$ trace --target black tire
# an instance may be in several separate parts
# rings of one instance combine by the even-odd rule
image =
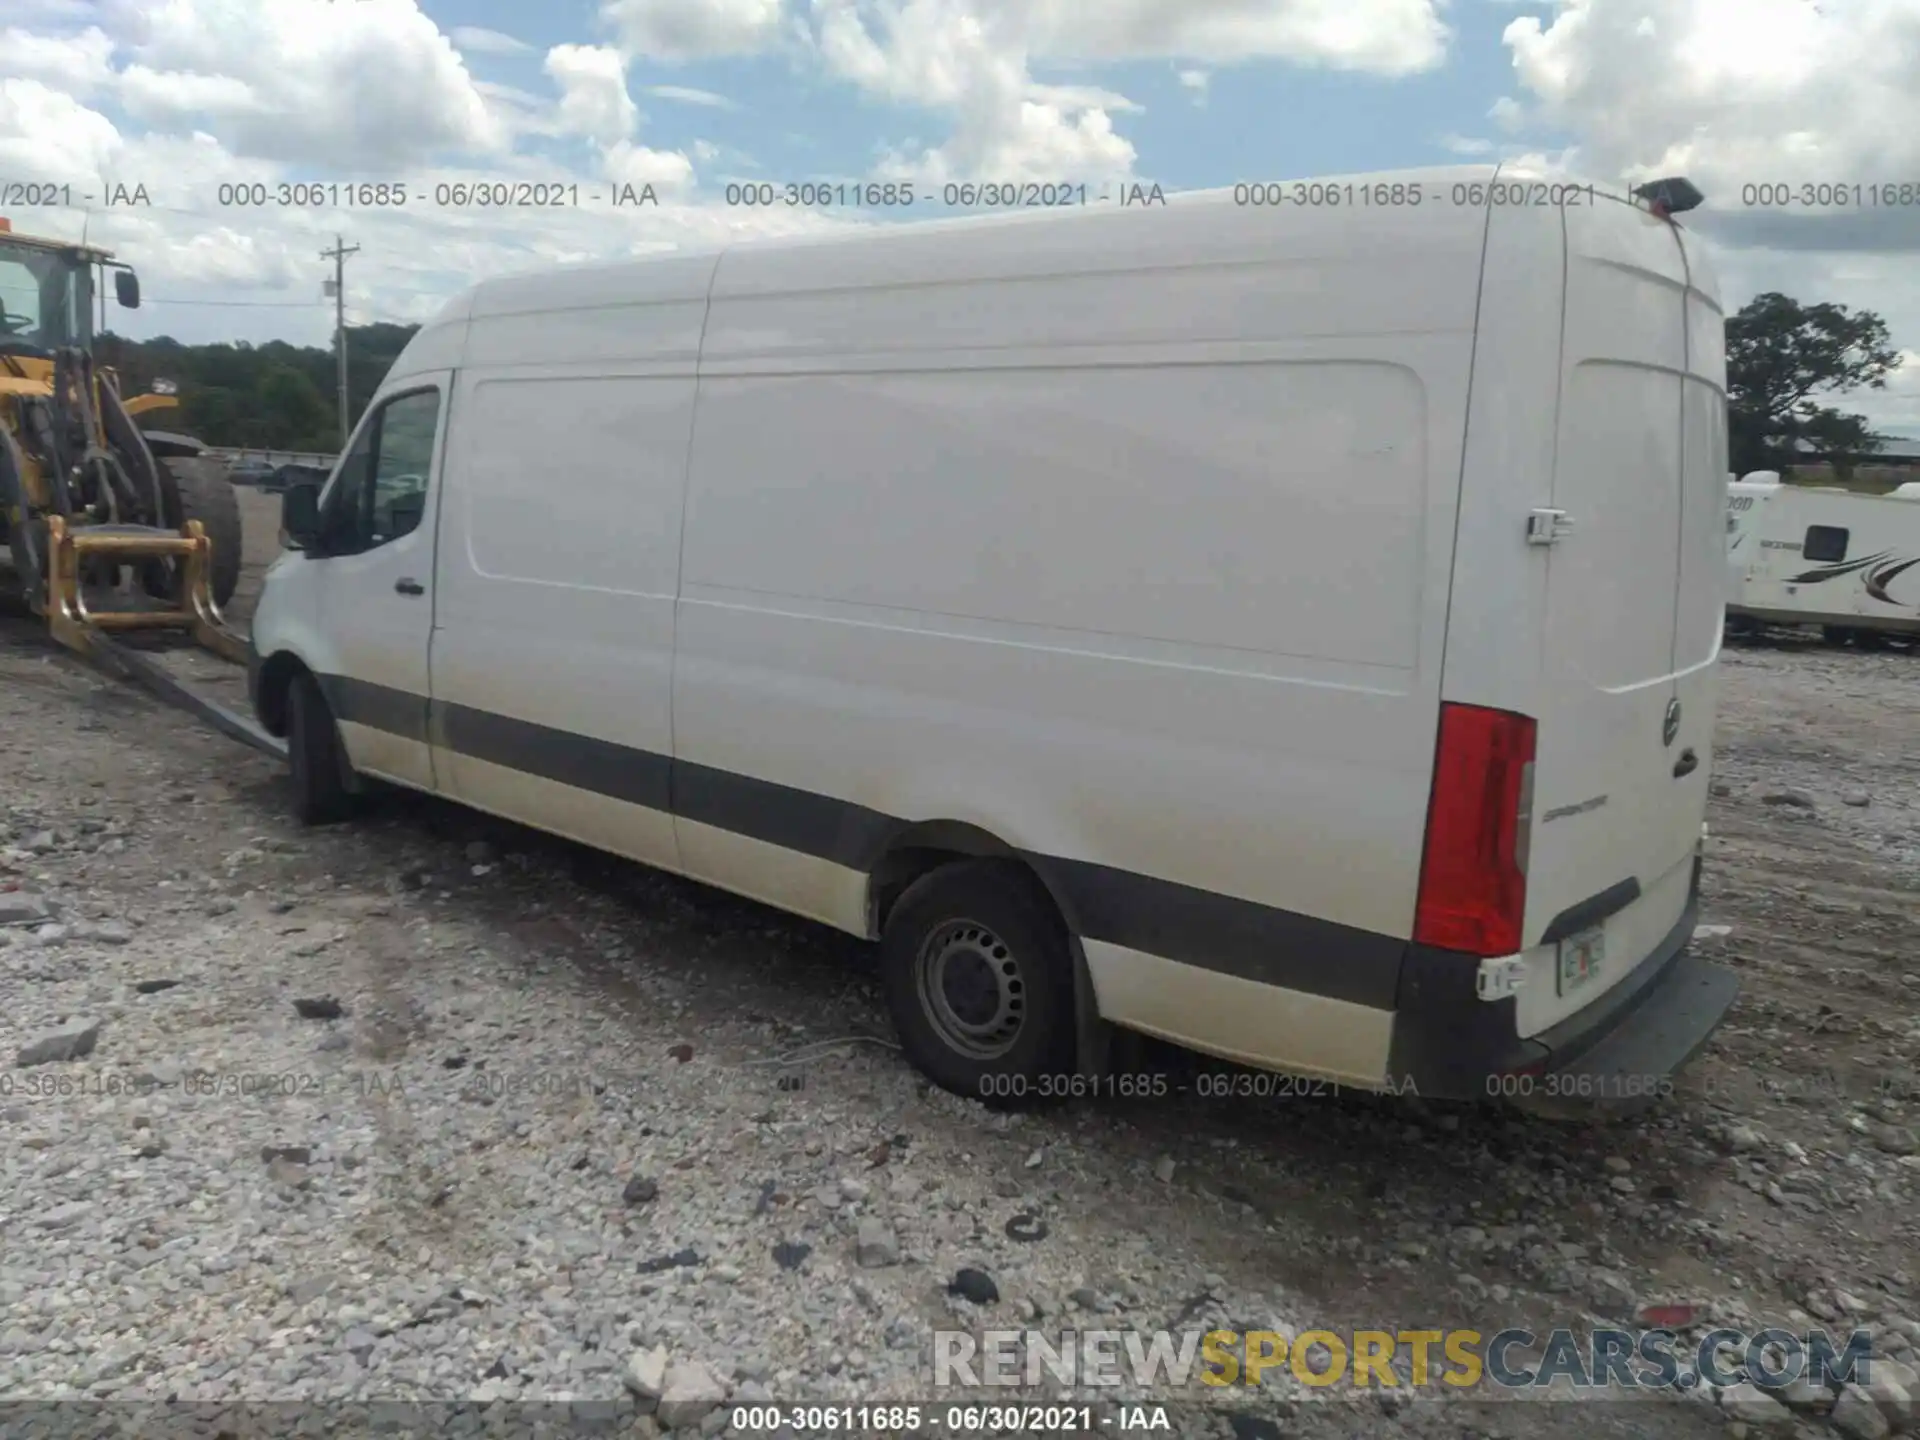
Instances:
[[[205,457],[175,457],[163,457],[156,461],[163,474],[163,489],[170,490],[169,508],[177,511],[165,521],[169,526],[183,525],[190,520],[200,520],[209,538],[212,550],[210,583],[215,606],[225,607],[237,588],[242,564],[242,524],[238,498],[223,464]]]
[[[304,673],[293,678],[288,693],[288,746],[296,818],[307,827],[334,824],[351,818],[359,806],[351,768],[332,715],[316,680]]]
[[[46,563],[48,541],[46,521],[34,516],[9,527],[8,541],[11,563],[21,601],[31,616],[45,617],[47,600]]]
[[[999,1109],[1035,1108],[1067,1098],[1074,1059],[1073,961],[1066,928],[1044,891],[1020,868],[1002,861],[957,861],[923,877],[908,889],[889,913],[881,941],[881,969],[888,1006],[908,1060],[941,1088]]]
[[[1845,627],[1831,626],[1822,626],[1822,641],[1831,646],[1840,647],[1846,645],[1852,636],[1852,632]]]

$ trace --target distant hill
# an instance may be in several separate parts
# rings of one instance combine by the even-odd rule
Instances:
[[[150,390],[155,379],[172,380],[182,401],[178,410],[155,412],[149,427],[185,432],[213,446],[334,453],[341,445],[336,402],[336,360],[332,349],[294,346],[283,342],[186,345],[167,337],[135,342],[109,333],[96,341],[96,359],[118,370],[123,394],[134,395]],[[379,323],[347,329],[351,415],[356,420],[418,326]]]

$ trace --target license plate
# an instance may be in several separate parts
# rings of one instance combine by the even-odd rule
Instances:
[[[1558,945],[1557,992],[1565,995],[1587,984],[1603,965],[1605,956],[1603,927],[1594,927],[1561,940]]]

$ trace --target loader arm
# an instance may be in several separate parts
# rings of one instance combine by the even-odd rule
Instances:
[[[129,414],[137,416],[179,405],[178,395],[148,393],[121,400],[123,407]]]

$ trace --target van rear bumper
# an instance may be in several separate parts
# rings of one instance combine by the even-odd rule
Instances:
[[[1738,995],[1738,980],[1731,972],[1703,961],[1689,950],[1698,915],[1698,869],[1681,919],[1634,971],[1584,1009],[1530,1039],[1517,1036],[1515,999],[1482,1000],[1476,992],[1477,961],[1459,954],[1418,946],[1409,951],[1399,986],[1389,1071],[1395,1089],[1423,1097],[1462,1100],[1506,1099],[1631,1105],[1670,1093],[1673,1075],[1709,1040]]]

